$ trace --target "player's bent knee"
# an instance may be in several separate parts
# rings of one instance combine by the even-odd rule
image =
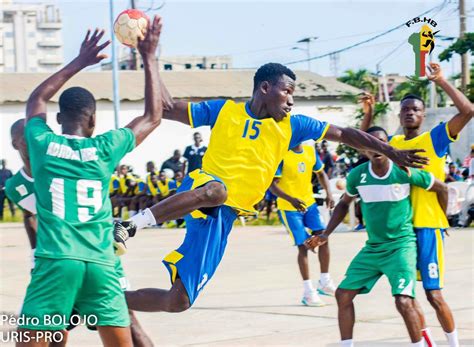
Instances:
[[[430,291],[426,291],[426,295],[427,299],[431,305],[435,310],[441,309],[445,304],[444,298],[443,297],[441,291],[437,290],[434,290]]]
[[[353,301],[353,297],[350,293],[349,291],[339,288],[337,288],[335,295],[338,305],[339,306],[341,306],[349,304]]]
[[[174,294],[173,296],[169,306],[169,312],[176,313],[182,312],[188,310],[191,306],[188,296],[184,293]]]
[[[227,191],[222,183],[218,182],[209,182],[205,187],[205,195],[206,199],[212,206],[216,206],[221,205],[227,200]]]
[[[404,312],[408,310],[414,309],[414,299],[410,297],[402,295],[398,295],[396,296],[395,297],[395,303],[398,311],[400,312]]]

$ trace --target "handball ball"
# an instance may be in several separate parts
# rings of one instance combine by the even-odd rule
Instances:
[[[345,190],[346,186],[346,181],[343,179],[338,179],[335,184],[337,189],[342,191]]]
[[[167,168],[163,169],[163,170],[165,174],[166,178],[171,179],[173,179],[175,174],[173,170],[168,168]]]
[[[144,35],[147,29],[149,19],[142,11],[135,9],[127,9],[120,13],[115,21],[114,26],[114,31],[117,38],[121,43],[127,46],[132,47],[136,47],[138,43],[138,37]]]

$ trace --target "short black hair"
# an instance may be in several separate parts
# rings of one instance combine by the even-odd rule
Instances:
[[[10,129],[11,137],[13,138],[23,133],[24,131],[25,122],[25,118],[20,118],[22,119],[19,119],[13,123]]]
[[[407,94],[401,99],[400,104],[404,102],[403,101],[410,99],[418,100],[423,103],[423,107],[425,107],[425,103],[423,99],[419,96],[414,94]]]
[[[285,66],[281,64],[277,63],[268,63],[261,66],[256,72],[254,76],[254,91],[257,89],[261,82],[266,81],[270,82],[273,85],[278,82],[279,78],[284,75],[285,75],[296,81],[296,76],[292,70]]]
[[[77,120],[81,117],[87,116],[88,117],[92,116],[96,110],[96,102],[94,96],[89,91],[84,88],[80,87],[72,87],[67,89],[60,95],[59,100],[59,105],[60,113],[65,115],[73,120]]]
[[[366,133],[371,133],[379,131],[384,133],[387,137],[388,138],[389,136],[386,130],[383,128],[379,126],[373,126],[366,130]]]

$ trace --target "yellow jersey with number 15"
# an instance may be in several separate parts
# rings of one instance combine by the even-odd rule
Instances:
[[[299,143],[309,139],[320,140],[328,129],[328,124],[302,115],[288,116],[278,123],[272,118],[258,119],[251,111],[247,103],[236,103],[231,100],[216,100],[197,103],[189,103],[188,111],[191,127],[197,127],[209,124],[212,128],[209,146],[203,158],[202,168],[206,173],[216,176],[222,180],[226,187],[228,195],[225,205],[235,208],[242,212],[256,213],[254,206],[261,200],[272,181],[279,164],[289,149]]]
[[[459,137],[453,138],[449,135],[448,123],[441,123],[428,132],[425,132],[414,138],[406,140],[404,135],[397,135],[390,138],[390,145],[398,149],[404,150],[411,149],[422,149],[426,151],[419,154],[429,159],[429,164],[424,167],[425,171],[432,173],[435,177],[444,182],[445,178],[445,162],[449,144],[457,140]],[[413,186],[411,189],[411,200],[414,214],[413,219],[414,228],[448,228],[449,226],[446,216],[439,204],[436,193],[428,191],[419,187]]]

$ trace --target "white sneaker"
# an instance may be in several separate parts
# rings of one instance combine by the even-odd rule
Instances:
[[[318,282],[318,290],[317,290],[319,294],[324,295],[331,296],[335,296],[336,287],[332,279],[328,279],[330,280],[323,286],[320,279]]]
[[[304,293],[304,295],[302,299],[302,304],[307,306],[320,307],[325,305],[324,301],[320,298],[316,290],[313,290],[313,291],[306,293]]]

